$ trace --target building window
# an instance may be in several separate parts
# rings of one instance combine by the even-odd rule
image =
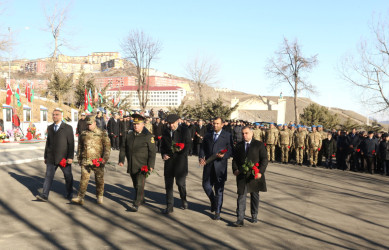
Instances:
[[[11,122],[12,120],[12,110],[10,109],[6,109],[6,122]]]
[[[47,111],[45,110],[40,111],[42,112],[42,121],[45,122],[47,121]]]
[[[31,110],[29,109],[25,109],[24,112],[24,122],[30,122],[31,120]]]

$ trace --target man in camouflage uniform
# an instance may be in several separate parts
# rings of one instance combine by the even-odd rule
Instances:
[[[278,131],[275,127],[274,124],[270,124],[270,127],[267,131],[266,129],[265,139],[265,143],[267,150],[268,156],[268,160],[272,162],[272,164],[275,160],[275,146],[277,145],[278,137]]]
[[[153,134],[153,127],[151,121],[152,120],[148,117],[146,118],[145,119],[144,127],[152,134]]]
[[[322,125],[318,125],[317,128],[318,133],[321,135],[321,139],[322,141],[326,139],[327,139],[327,134],[324,130]],[[320,166],[322,165],[323,157],[323,150],[320,150],[318,156],[317,161],[317,165]]]
[[[279,133],[278,145],[281,149],[281,161],[283,164],[287,164],[288,163],[288,159],[290,147],[291,145],[289,129],[287,128],[287,124],[284,124],[283,128]]]
[[[111,144],[107,132],[102,130],[96,126],[95,116],[87,116],[86,121],[88,126],[88,130],[82,132],[79,137],[78,148],[78,161],[81,168],[81,178],[80,185],[77,197],[72,199],[72,203],[83,205],[85,195],[90,177],[91,170],[95,175],[96,188],[97,204],[103,204],[104,180],[104,164],[109,160]]]
[[[257,140],[262,142],[263,141],[262,134],[263,134],[261,128],[260,130],[260,125],[259,123],[255,123],[255,128],[253,130],[253,138]]]
[[[318,158],[318,153],[321,149],[322,142],[322,138],[320,133],[316,131],[316,127],[314,124],[312,127],[312,132],[308,135],[307,140],[307,147],[309,148],[310,162],[310,166],[316,167]]]
[[[296,163],[301,166],[302,166],[303,161],[304,157],[304,151],[306,147],[305,142],[306,144],[306,134],[303,130],[302,126],[298,124],[297,129],[298,129],[296,133],[294,134],[293,139],[293,145],[296,152]]]
[[[289,132],[290,147],[289,154],[289,161],[294,160],[295,160],[296,153],[295,152],[294,146],[294,142],[293,138],[296,131],[296,127],[293,123],[291,126],[290,124],[290,129],[288,130]]]

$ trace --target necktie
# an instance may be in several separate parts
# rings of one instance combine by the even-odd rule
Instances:
[[[214,141],[215,143],[218,137],[218,134],[216,133],[215,132],[214,136],[213,140],[214,138]]]
[[[246,155],[247,155],[250,145],[250,143],[246,142],[246,150],[245,148]]]
[[[56,123],[54,126],[54,130],[56,133],[58,129],[58,125]]]

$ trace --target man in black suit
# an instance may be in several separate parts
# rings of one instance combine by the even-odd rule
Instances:
[[[161,121],[160,118],[156,118],[156,122],[153,125],[153,134],[155,137],[156,147],[157,145],[157,151],[160,152],[160,147],[161,143],[162,133],[164,129],[164,125]]]
[[[224,123],[223,122],[222,118],[218,117],[213,120],[213,133],[209,133],[205,135],[199,155],[199,165],[204,166],[203,173],[202,186],[211,203],[211,212],[215,212],[213,220],[220,220],[220,214],[223,201],[224,184],[227,178],[227,165],[229,157],[232,155],[232,151],[233,143],[231,134],[222,129]],[[216,156],[215,160],[210,161],[210,157],[213,157]],[[220,152],[223,150],[228,150],[225,152]],[[208,164],[205,163],[208,159]]]
[[[119,142],[120,128],[120,124],[119,115],[115,113],[113,115],[108,122],[107,127],[108,134],[110,138],[111,142],[111,146],[113,150],[119,150]]]
[[[240,227],[244,225],[244,221],[246,205],[246,199],[247,193],[250,193],[251,213],[251,223],[257,223],[257,218],[259,202],[259,191],[266,192],[267,190],[266,186],[265,173],[268,162],[267,155],[267,151],[263,143],[254,139],[253,138],[253,130],[247,126],[242,128],[242,134],[243,140],[237,144],[233,154],[232,168],[233,172],[236,177],[238,198],[237,202],[238,206],[237,211],[237,220],[233,225],[237,227]],[[256,167],[259,171],[253,175],[252,174],[253,167],[251,166],[257,163],[260,165]],[[244,168],[249,162],[251,163],[249,167],[249,172],[245,174]]]
[[[184,126],[179,126],[178,122],[179,118],[176,114],[169,114],[166,121],[169,123],[169,128],[165,129],[162,135],[161,150],[161,155],[164,162],[164,171],[167,208],[162,212],[165,214],[169,214],[173,212],[174,201],[173,194],[174,177],[176,180],[179,192],[182,203],[182,209],[187,209],[188,205],[186,197],[186,177],[188,173],[188,154],[192,141],[188,129]],[[177,143],[181,143],[185,146],[180,150],[174,146]]]
[[[204,126],[204,122],[201,118],[200,120],[199,118],[198,123],[196,126],[196,129],[194,142],[196,146],[196,152],[198,156],[200,153],[201,146],[205,135],[206,135],[207,131],[205,124]]]
[[[66,192],[67,190],[66,198],[71,200],[73,191],[73,178],[72,173],[71,166],[74,156],[74,139],[73,128],[62,121],[62,110],[56,108],[53,112],[53,124],[48,127],[47,131],[48,133],[44,155],[44,161],[46,165],[46,171],[45,180],[43,186],[43,190],[41,194],[36,196],[37,199],[43,201],[47,201],[55,173],[59,166],[63,173],[65,178],[66,186]],[[64,158],[66,162],[61,163]]]

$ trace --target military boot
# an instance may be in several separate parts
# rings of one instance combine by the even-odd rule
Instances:
[[[98,205],[99,204],[103,204],[103,196],[98,196],[96,201]]]
[[[78,196],[75,198],[71,199],[71,202],[76,204],[83,205],[84,203],[84,199]]]

